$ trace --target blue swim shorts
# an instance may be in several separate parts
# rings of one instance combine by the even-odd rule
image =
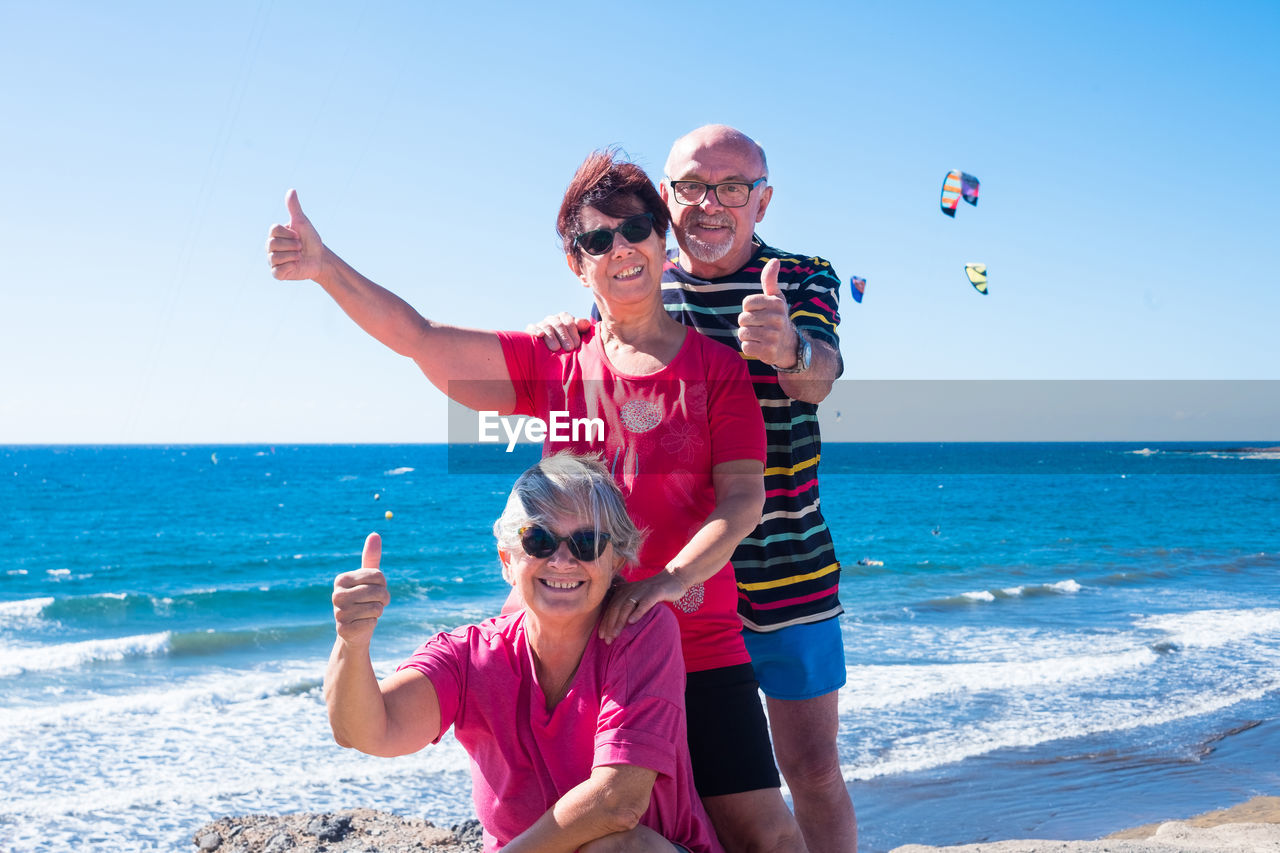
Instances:
[[[793,625],[772,632],[760,632],[744,629],[743,634],[756,676],[765,695],[774,699],[793,700],[811,699],[837,690],[846,683],[843,641],[838,616],[814,623]]]

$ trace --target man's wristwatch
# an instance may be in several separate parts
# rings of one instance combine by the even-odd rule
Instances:
[[[774,365],[773,366],[778,373],[793,374],[805,372],[810,368],[812,357],[812,345],[805,335],[796,330],[797,344],[795,353],[796,359],[794,366],[789,368],[785,368]]]

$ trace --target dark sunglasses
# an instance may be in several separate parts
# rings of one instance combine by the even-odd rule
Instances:
[[[570,552],[574,558],[583,561],[594,561],[603,553],[610,541],[610,534],[589,528],[577,531],[567,536],[558,536],[542,527],[530,526],[519,530],[521,545],[526,554],[535,558],[548,558],[556,552],[561,542],[566,542]]]
[[[654,217],[652,213],[645,213],[629,217],[616,228],[600,228],[585,232],[574,239],[575,244],[588,254],[598,256],[610,251],[613,247],[615,234],[620,234],[628,243],[635,244],[642,242],[648,238],[654,229]]]

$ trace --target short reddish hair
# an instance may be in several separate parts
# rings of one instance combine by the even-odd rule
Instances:
[[[582,211],[589,206],[608,216],[622,218],[644,212],[652,214],[655,229],[664,240],[670,223],[670,214],[649,177],[639,166],[618,158],[615,150],[605,150],[591,153],[576,172],[564,194],[557,221],[557,232],[561,239],[566,255],[580,256],[580,249],[574,241],[582,232]]]

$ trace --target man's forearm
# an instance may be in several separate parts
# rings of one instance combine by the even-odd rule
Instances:
[[[809,369],[799,373],[778,373],[779,387],[792,399],[815,404],[821,403],[829,395],[834,383],[841,371],[841,361],[838,351],[829,344],[806,335],[812,346],[812,356]]]

